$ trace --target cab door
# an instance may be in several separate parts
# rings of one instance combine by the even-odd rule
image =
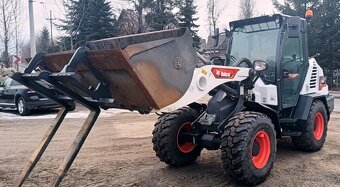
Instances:
[[[303,40],[300,36],[299,38],[287,38],[284,42],[282,54],[282,59],[281,64],[282,70],[281,95],[282,107],[283,109],[293,107],[295,107],[298,101],[299,95],[303,82],[305,78],[305,74],[307,69],[306,63],[308,58],[305,57]]]

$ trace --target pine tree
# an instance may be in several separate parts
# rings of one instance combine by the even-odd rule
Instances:
[[[175,16],[172,12],[172,11],[174,7],[174,0],[146,0],[145,3],[146,8],[149,10],[145,17],[147,25],[155,30],[160,30],[164,29],[165,26],[172,23],[176,25],[178,21],[177,21]]]
[[[105,0],[70,0],[69,4],[65,4],[67,11],[66,18],[60,28],[65,31],[71,36],[71,40],[74,47],[73,48],[85,45],[87,41],[96,40],[115,36],[116,33],[115,26],[116,19],[112,12],[111,8],[110,3]]]
[[[273,3],[275,7],[276,8],[281,12],[285,14],[293,16],[297,16],[304,17],[305,13],[308,9],[313,9],[317,8],[320,4],[320,0],[285,0],[284,3],[284,4],[279,3],[278,0],[273,0]]]
[[[198,20],[198,18],[194,16],[197,14],[197,6],[194,5],[194,0],[179,0],[177,3],[179,7],[179,11],[178,16],[179,26],[183,27],[187,27],[190,29],[193,39],[195,43],[195,46],[198,50],[200,47],[200,42],[201,38],[198,36],[197,32],[198,32],[197,28],[200,26],[193,23]]]
[[[43,27],[43,28],[39,37],[38,36],[37,49],[38,52],[47,53],[50,45],[50,34],[48,29],[46,28],[48,27]]]

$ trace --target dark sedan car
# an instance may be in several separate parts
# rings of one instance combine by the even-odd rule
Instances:
[[[31,111],[35,109],[47,109],[60,107],[58,104],[40,95],[34,91],[22,85],[14,80],[10,78],[8,78],[4,83],[0,85],[0,109],[17,109],[20,115],[26,115],[30,114]]]

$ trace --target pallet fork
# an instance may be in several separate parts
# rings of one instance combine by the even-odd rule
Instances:
[[[51,99],[62,106],[62,107],[53,121],[42,140],[37,147],[25,165],[15,186],[22,186],[48,146],[53,138],[58,129],[64,120],[71,107],[69,103],[70,99],[57,97],[54,93],[65,93],[71,98],[90,110],[90,112],[73,142],[68,151],[63,161],[56,172],[56,176],[51,183],[50,186],[59,186],[59,185],[69,169],[86,139],[98,117],[101,111],[100,107],[97,103],[88,101],[71,90],[58,83],[51,78],[51,75],[46,72],[36,73],[31,74],[35,67],[42,59],[43,55],[38,53],[31,61],[30,64],[26,69],[24,73],[15,73],[12,78],[25,85],[35,90],[42,95]],[[38,82],[40,81],[44,81],[54,86],[54,89],[48,90]],[[84,51],[80,48],[75,55],[77,56]]]
[[[90,113],[87,118],[58,169],[50,186],[58,186],[73,162],[91,130],[102,109],[116,108],[137,111],[142,114],[149,114],[153,109],[158,110],[175,102],[184,95],[190,84],[193,72],[196,67],[197,57],[196,51],[192,46],[193,41],[189,30],[182,28],[170,30],[101,40],[88,43],[86,47],[81,47],[74,51],[50,54],[39,53],[35,55],[23,73],[17,72],[12,75],[13,79],[57,103],[62,107],[40,143],[24,167],[16,186],[22,186],[46,149],[67,114],[72,108],[71,103],[75,101],[89,109]],[[164,98],[163,94],[170,96]],[[169,77],[173,77],[170,81]]]

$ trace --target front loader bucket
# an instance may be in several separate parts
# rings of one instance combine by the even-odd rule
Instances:
[[[59,53],[44,55],[39,66],[43,69],[57,74],[52,74],[53,78],[59,81],[65,86],[84,97],[90,97],[94,100],[102,103],[102,107],[107,108],[123,108],[133,110],[144,110],[153,109],[158,110],[167,106],[179,100],[184,94],[188,90],[197,61],[197,55],[194,47],[192,38],[189,30],[182,28],[181,29],[169,30],[101,40],[88,43],[86,48],[81,48],[74,52]],[[74,73],[70,76],[66,76],[65,73]],[[90,94],[91,91],[96,91],[96,94]],[[73,76],[75,80],[70,80]],[[77,81],[79,85],[75,86]]]
[[[185,29],[170,30],[89,42],[86,47],[79,48],[75,51],[51,54],[46,54],[39,53],[33,57],[30,63],[23,73],[18,72],[13,74],[12,78],[22,84],[51,99],[62,106],[60,111],[31,157],[24,167],[15,186],[21,187],[45,151],[64,119],[68,111],[72,110],[72,99],[86,107],[91,111],[73,142],[63,161],[56,172],[50,186],[58,186],[68,171],[91,130],[100,113],[101,109],[118,108],[138,111],[142,113],[150,113],[153,109],[158,110],[174,103],[182,97],[189,88],[197,61],[197,56],[189,30]]]
[[[58,186],[69,169],[91,130],[100,113],[101,109],[118,108],[138,111],[142,113],[150,113],[153,109],[158,110],[174,103],[182,97],[188,89],[192,79],[198,58],[193,45],[193,41],[189,30],[185,29],[170,30],[89,42],[86,46],[73,51],[45,55],[40,53],[33,57],[30,63],[23,73],[18,72],[13,74],[12,78],[22,84],[51,99],[62,106],[57,116],[49,128],[44,137],[24,167],[15,186],[22,186],[48,146],[64,119],[68,111],[72,110],[72,99],[85,106],[91,111],[73,142],[63,161],[56,172],[50,186]]]

